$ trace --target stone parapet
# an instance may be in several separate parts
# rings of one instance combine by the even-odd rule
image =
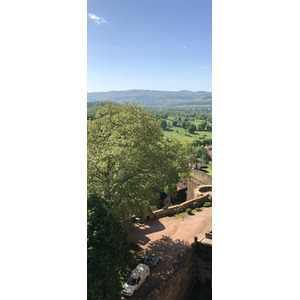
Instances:
[[[159,218],[177,213],[181,211],[183,211],[188,208],[192,208],[193,206],[194,201],[195,203],[196,201],[198,205],[200,205],[207,201],[210,195],[208,194],[201,196],[184,202],[180,204],[167,207],[164,208],[159,210],[153,211],[152,214],[149,215],[149,219]]]

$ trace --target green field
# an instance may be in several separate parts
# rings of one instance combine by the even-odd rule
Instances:
[[[201,138],[212,139],[212,132],[202,131],[195,131],[195,133],[191,135],[188,131],[181,127],[174,127],[174,126],[165,130],[164,131],[164,136],[169,138],[176,139],[184,143],[191,143],[196,140],[200,140],[198,139]],[[210,175],[212,175],[212,165],[213,164],[209,163],[207,165],[201,168],[202,171]]]
[[[201,171],[202,171],[210,175],[212,175],[212,165],[213,164],[210,163],[206,164],[206,166],[202,167],[201,166]]]
[[[181,141],[188,142],[190,143],[191,142],[200,138],[212,138],[212,132],[202,131],[195,131],[195,133],[193,134],[191,134],[186,130],[180,127],[174,127],[174,126],[165,130],[164,131],[164,135],[169,138],[175,138]]]

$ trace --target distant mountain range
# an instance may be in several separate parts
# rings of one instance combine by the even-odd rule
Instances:
[[[98,101],[111,101],[115,102],[120,103],[124,101],[133,102],[138,102],[142,106],[172,106],[195,105],[212,105],[212,93],[203,91],[194,92],[185,90],[175,92],[173,91],[165,91],[143,90],[128,90],[126,91],[119,91],[101,92],[97,92],[87,93],[87,102]]]

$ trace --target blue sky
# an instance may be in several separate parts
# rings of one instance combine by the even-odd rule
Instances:
[[[89,92],[136,89],[166,90],[173,91],[183,90],[200,91],[211,91],[211,42],[212,38],[211,27],[211,0],[87,0],[87,7],[87,88]]]

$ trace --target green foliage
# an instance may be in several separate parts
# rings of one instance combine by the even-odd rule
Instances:
[[[212,139],[210,138],[205,138],[203,141],[203,145],[205,146],[213,144],[212,143]]]
[[[118,103],[111,101],[92,101],[94,102],[89,102],[87,103],[87,107],[88,109],[93,108],[97,108],[102,107],[109,104],[115,104],[115,105]]]
[[[157,206],[155,205],[150,205],[150,209],[151,211],[155,211],[158,210]]]
[[[191,214],[192,210],[191,208],[187,208],[186,211],[188,214]]]
[[[165,187],[164,190],[164,192],[170,196],[172,198],[176,197],[177,193],[177,184],[175,183],[171,184],[170,185]]]
[[[181,128],[188,129],[188,127],[192,124],[190,122],[185,121],[181,123],[183,124],[181,126],[183,127]]]
[[[179,127],[172,127],[168,130],[164,131],[164,136],[170,138],[179,140],[180,142],[184,143],[186,142],[190,144],[194,142],[195,141],[202,139],[201,141],[203,141],[204,137],[204,134],[207,134],[208,137],[206,138],[211,138],[211,132],[204,131],[200,132],[199,131],[195,131],[194,134],[189,134],[184,128],[177,126]]]
[[[87,205],[87,248],[87,295],[89,300],[108,299],[120,299],[121,279],[129,274],[127,264],[131,257],[127,247],[127,235],[119,218],[113,212],[108,202],[95,195],[89,195]]]
[[[196,130],[196,126],[193,124],[192,124],[186,129],[190,132],[189,133],[193,134]]]
[[[202,122],[197,125],[197,130],[200,131],[201,131],[205,130],[206,122]]]
[[[201,159],[201,160],[203,164],[207,164],[211,159],[211,158],[207,152],[205,151],[203,151],[203,152],[200,159]]]
[[[210,114],[212,113],[208,114],[206,118],[207,122],[213,123],[212,122],[212,114]]]
[[[98,111],[98,108],[96,107],[92,108],[88,108],[87,111],[87,118],[88,120],[92,120],[95,119],[97,111]]]
[[[122,105],[107,105],[99,110],[96,119],[88,122],[87,168],[88,172],[88,194],[96,194],[107,200],[123,220],[129,220],[133,214],[142,218],[146,216],[150,200],[154,197],[154,193],[162,191],[167,186],[171,188],[173,184],[178,182],[179,178],[187,176],[190,172],[189,165],[191,158],[186,148],[176,140],[165,139],[153,115],[138,105],[126,103]]]
[[[196,150],[196,154],[199,158],[200,156],[201,161],[203,164],[207,164],[211,159],[211,158],[208,153],[206,149],[205,148],[197,147]]]
[[[193,205],[195,209],[197,206],[197,202],[194,202]]]
[[[203,207],[208,207],[212,206],[212,203],[210,202],[205,202],[203,205]]]
[[[205,138],[201,141],[202,140],[195,140],[190,144],[194,147],[198,147],[203,146],[212,145],[212,139],[210,138]]]
[[[174,207],[175,214],[178,214],[182,212],[182,208],[178,207],[176,207],[175,209]]]
[[[195,210],[198,212],[202,210],[198,207],[195,208]]]
[[[166,120],[162,120],[160,123],[160,127],[164,130],[167,128],[167,124]]]
[[[165,119],[169,118],[168,117],[168,114],[164,113],[163,112],[160,116],[160,118]]]
[[[212,125],[211,124],[207,124],[205,128],[207,131],[212,131]]]

